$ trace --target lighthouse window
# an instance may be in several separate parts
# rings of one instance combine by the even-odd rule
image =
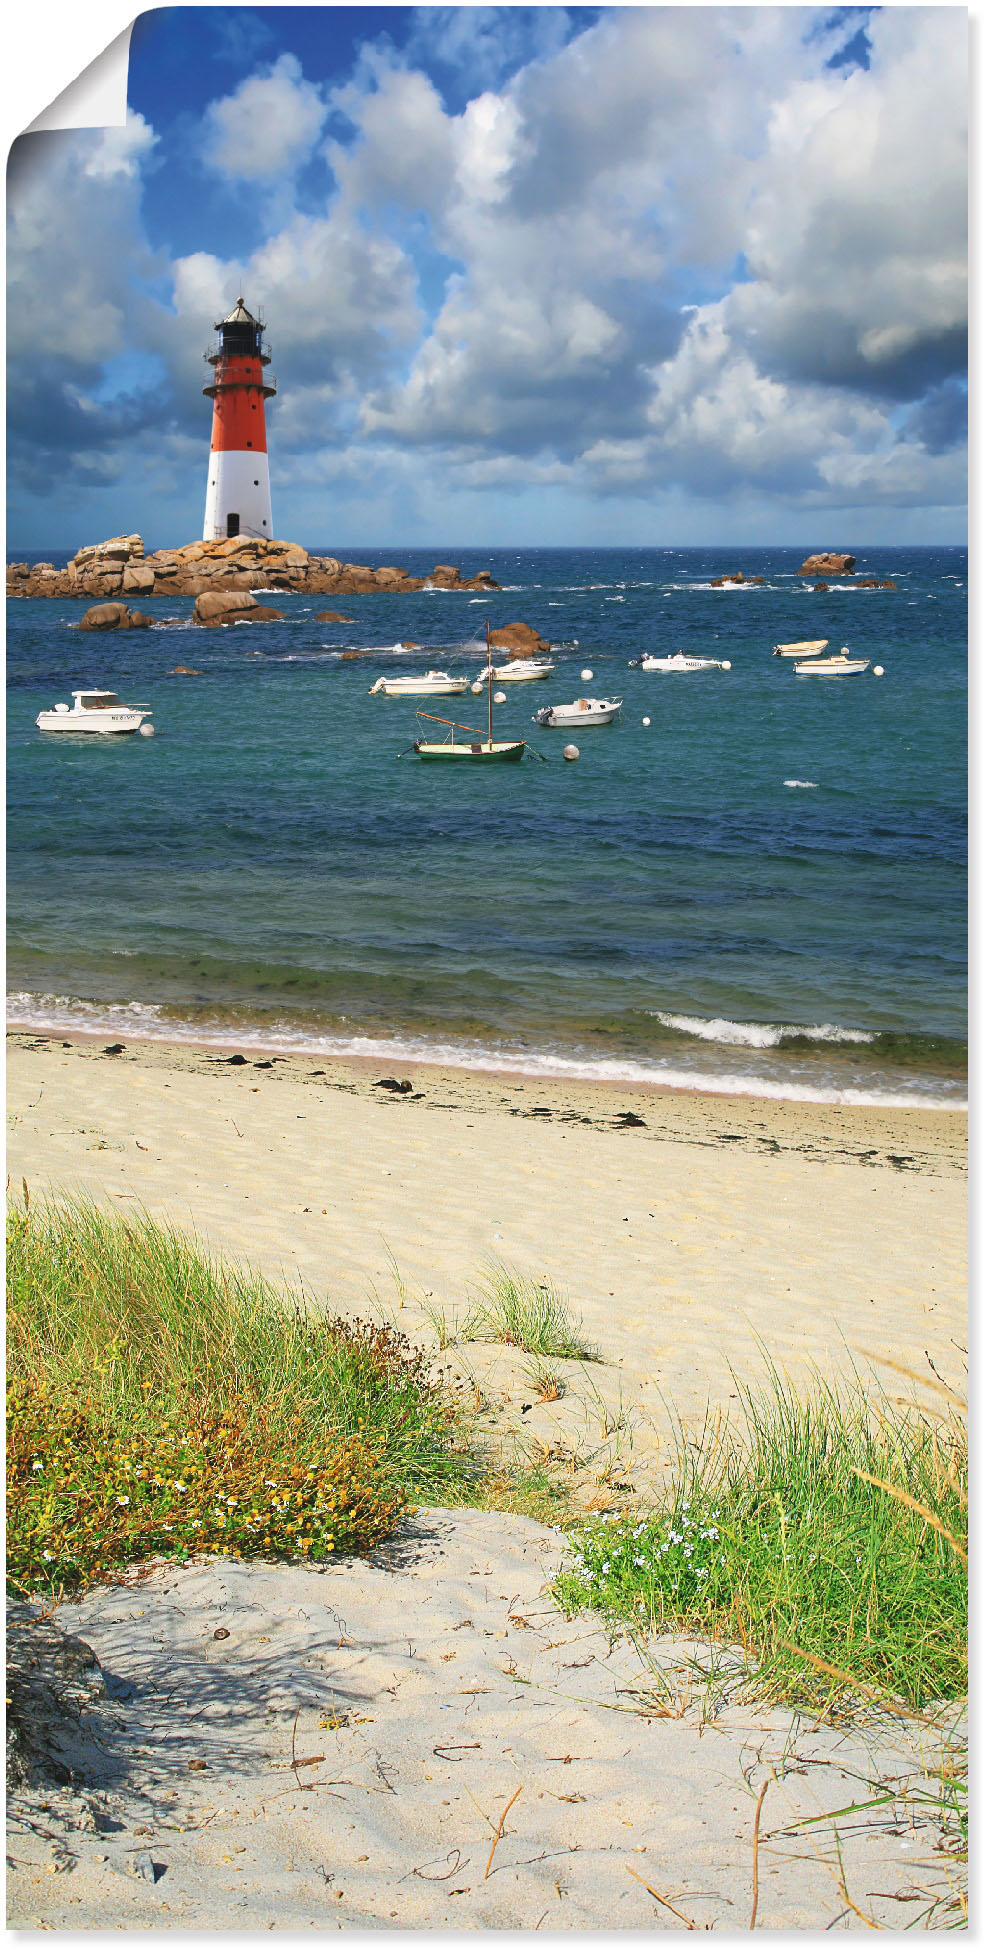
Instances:
[[[254,479],[254,481],[253,485],[255,486],[259,486],[259,484],[258,479]]]
[[[247,448],[251,448],[253,445],[252,441],[247,441],[246,446],[247,444]]]

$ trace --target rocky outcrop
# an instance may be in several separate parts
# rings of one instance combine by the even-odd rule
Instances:
[[[854,570],[856,558],[850,555],[827,552],[820,552],[809,556],[797,571],[796,575],[809,576],[850,575]]]
[[[490,643],[493,651],[505,649],[511,658],[524,658],[548,654],[551,648],[549,641],[543,639],[537,631],[523,622],[516,622],[490,631]]]
[[[400,594],[425,588],[484,590],[498,587],[487,570],[465,580],[455,566],[438,564],[428,576],[414,576],[396,565],[376,568],[327,556],[315,556],[296,543],[241,537],[209,542],[195,541],[176,549],[161,549],[146,555],[139,534],[81,548],[63,571],[48,563],[7,565],[7,592],[18,596],[105,599],[133,592],[145,596],[194,595],[208,592],[297,590],[308,594]]]
[[[897,584],[890,579],[882,580],[874,578],[857,579],[855,587],[869,589],[886,589],[893,590],[897,588]]]
[[[154,627],[154,619],[138,611],[131,611],[123,602],[107,602],[90,607],[76,626],[79,630],[92,631],[125,630]]]
[[[249,592],[229,593],[207,591],[196,598],[193,614],[193,622],[204,627],[212,627],[243,622],[266,622],[283,620],[284,615],[282,611],[266,606],[261,606]]]
[[[743,572],[739,571],[711,579],[711,587],[718,588],[734,585],[743,585],[762,584],[765,580],[762,575],[758,575],[746,577]]]
[[[316,614],[315,621],[320,622],[333,622],[352,623],[354,619],[332,610],[327,610]]]

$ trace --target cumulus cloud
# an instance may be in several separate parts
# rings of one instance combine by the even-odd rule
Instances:
[[[269,181],[294,169],[311,155],[325,120],[326,108],[319,88],[305,78],[298,58],[285,52],[266,73],[250,75],[232,94],[210,104],[205,117],[203,152],[207,164],[224,175],[246,182]]]

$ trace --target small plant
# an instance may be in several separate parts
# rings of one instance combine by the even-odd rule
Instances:
[[[493,1264],[461,1330],[465,1340],[500,1342],[538,1356],[597,1361],[597,1355],[583,1339],[583,1321],[574,1319],[565,1298],[550,1284],[518,1276],[502,1264]]]
[[[444,1305],[436,1303],[430,1306],[425,1304],[423,1312],[434,1333],[438,1349],[442,1352],[455,1344],[458,1338],[459,1328],[456,1317],[449,1321]]]
[[[8,1210],[8,1571],[15,1591],[55,1590],[105,1576],[150,1555],[207,1551],[313,1556],[368,1548],[387,1534],[410,1499],[463,1491],[477,1472],[465,1448],[467,1415],[425,1356],[389,1326],[326,1316],[305,1294],[279,1292],[253,1271],[215,1260],[196,1242],[146,1217],[133,1221],[83,1202],[46,1206],[35,1203]]]
[[[539,1358],[535,1357],[524,1368],[523,1373],[538,1402],[545,1403],[558,1401],[565,1395],[566,1387],[563,1377],[555,1370],[550,1368]]]
[[[556,1589],[569,1609],[592,1605],[613,1621],[648,1630],[672,1629],[741,1647],[758,1693],[820,1707],[837,1699],[900,1703],[913,1707],[964,1694],[967,1672],[967,1427],[953,1404],[943,1418],[896,1405],[857,1387],[844,1396],[819,1382],[808,1396],[799,1396],[773,1372],[768,1390],[742,1393],[744,1429],[707,1432],[692,1445],[680,1435],[674,1482],[660,1510],[649,1516],[619,1517],[587,1525]]]

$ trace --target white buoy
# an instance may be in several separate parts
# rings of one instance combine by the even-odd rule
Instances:
[[[494,702],[499,705],[507,703],[506,694],[500,690],[494,694]]]
[[[649,727],[651,723],[651,719],[647,716],[642,718],[642,725],[645,727]]]
[[[729,671],[732,667],[731,662],[727,660],[723,660],[720,664],[720,668],[725,671]]]
[[[591,669],[586,668],[581,671],[580,675],[583,682],[590,682],[593,678],[594,674]]]
[[[155,736],[155,727],[149,723],[142,723],[139,728],[140,735],[146,737],[151,737]]]
[[[471,689],[473,695],[480,695],[486,687],[480,682],[474,682]]]
[[[565,761],[576,761],[579,757],[579,749],[576,745],[570,744],[563,748],[563,757]]]
[[[880,677],[884,675],[884,667],[877,665],[873,667],[873,675],[876,677]]]

